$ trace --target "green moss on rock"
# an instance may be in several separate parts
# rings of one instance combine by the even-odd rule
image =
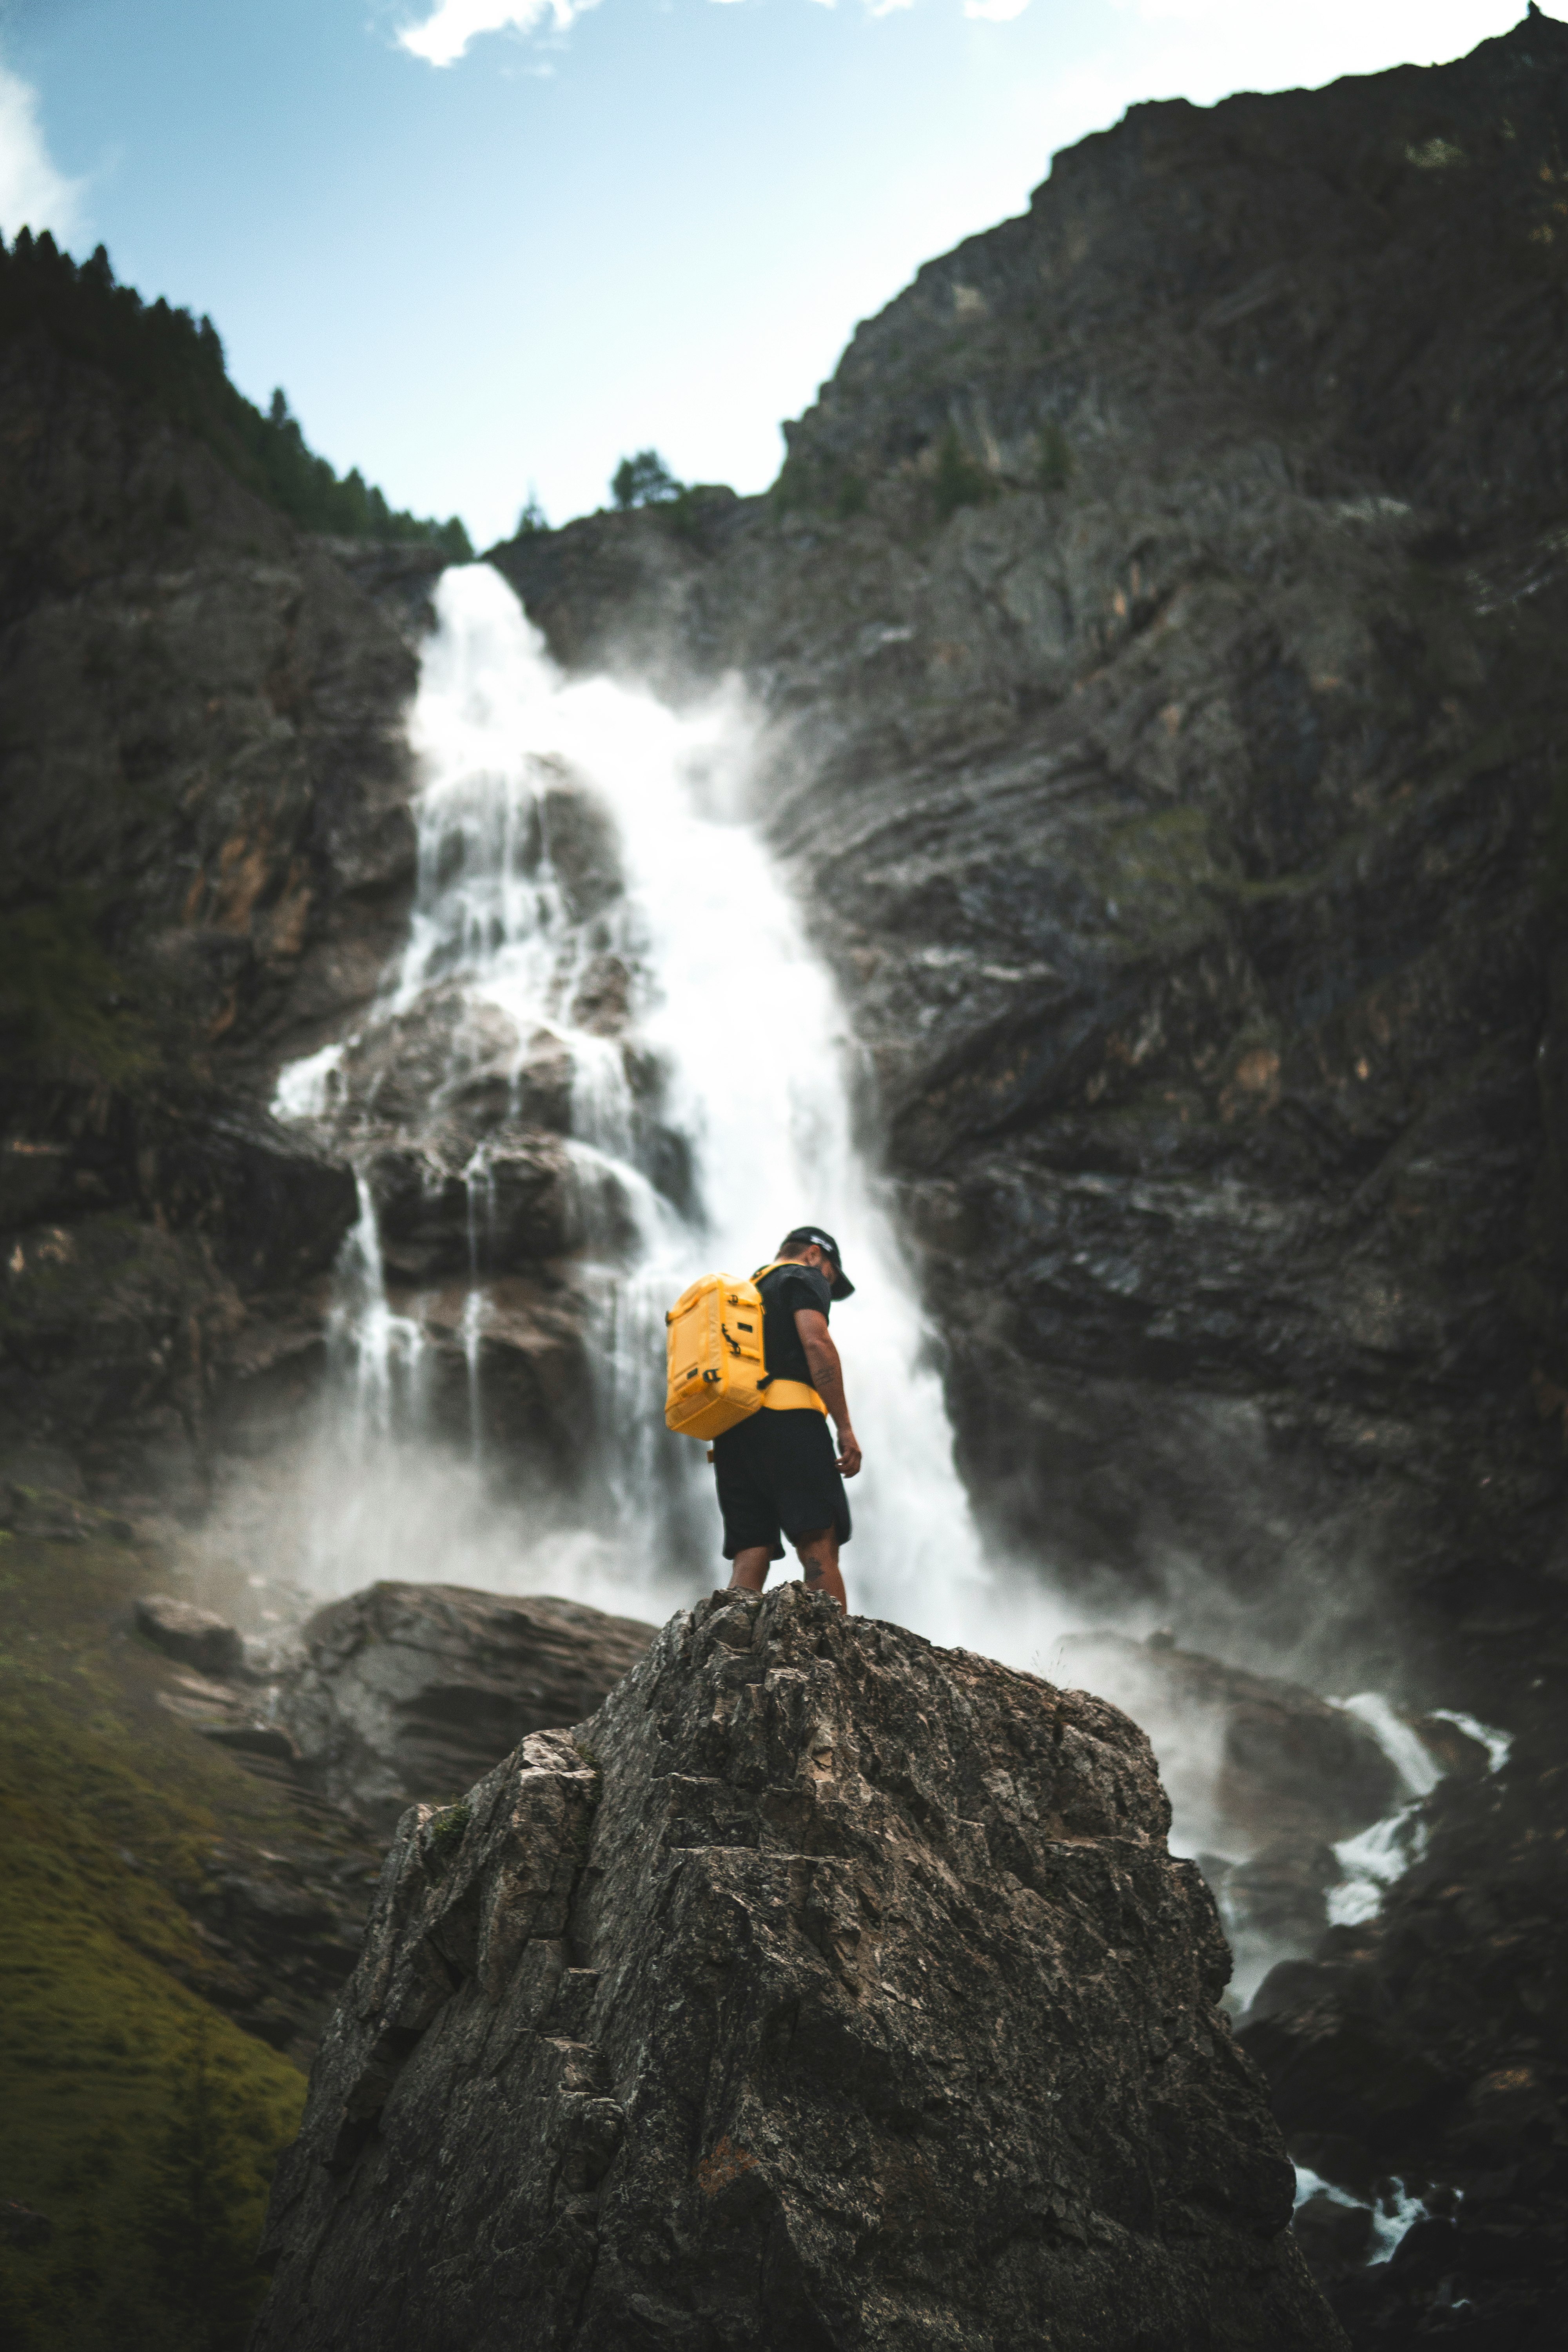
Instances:
[[[165,1662],[149,1656],[120,1628],[130,1593],[148,1576],[148,1562],[129,1547],[91,1540],[68,1545],[13,1537],[0,1555],[0,1874],[5,1886],[6,1934],[0,1943],[0,2195],[47,2215],[54,2227],[48,2246],[0,2253],[0,2340],[22,2352],[121,2352],[153,2343],[172,2352],[237,2352],[263,2284],[252,2260],[274,2160],[295,2129],[306,2086],[299,2067],[237,2024],[209,1998],[224,1965],[175,1895],[199,1887],[221,1837],[298,1834],[273,1796],[156,1705]]]

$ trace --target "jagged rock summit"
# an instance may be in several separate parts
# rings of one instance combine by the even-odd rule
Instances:
[[[725,1593],[676,1617],[587,1724],[532,1734],[459,1805],[404,1815],[362,1957],[316,2063],[302,2135],[279,2168],[268,2235],[276,2274],[254,2351],[664,2352],[664,2347],[1091,2352],[1342,2344],[1288,2232],[1293,2177],[1256,2074],[1215,2007],[1229,1966],[1211,1900],[1194,1865],[1167,1853],[1168,1809],[1144,1735],[1110,1706],[784,1588],[762,1600]]]

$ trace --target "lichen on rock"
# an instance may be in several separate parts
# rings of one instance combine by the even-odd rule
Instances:
[[[1145,1736],[1111,1706],[784,1588],[763,1598],[723,1593],[675,1618],[586,1726],[531,1735],[468,1795],[466,1818],[415,1806],[399,1824],[362,1958],[321,2048],[300,2139],[280,2166],[268,2235],[276,2274],[255,2352],[310,2346],[628,2352],[628,2347],[1331,2347],[1342,2342],[1289,2233],[1293,2176],[1256,2075],[1215,2008],[1229,1966],[1210,1896],[1194,1867],[1166,1851],[1169,1812]]]

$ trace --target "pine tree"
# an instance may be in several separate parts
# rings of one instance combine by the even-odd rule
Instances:
[[[668,503],[681,497],[684,486],[675,478],[657,450],[649,447],[622,459],[611,481],[611,489],[616,507],[623,510],[647,505]]]

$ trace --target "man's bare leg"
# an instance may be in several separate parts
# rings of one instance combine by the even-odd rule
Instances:
[[[806,1588],[813,1592],[825,1592],[847,1612],[847,1597],[838,1565],[838,1538],[836,1526],[831,1526],[804,1536],[796,1540],[795,1548],[801,1561]]]
[[[771,1551],[763,1546],[739,1549],[733,1557],[729,1589],[762,1593],[772,1560]]]

